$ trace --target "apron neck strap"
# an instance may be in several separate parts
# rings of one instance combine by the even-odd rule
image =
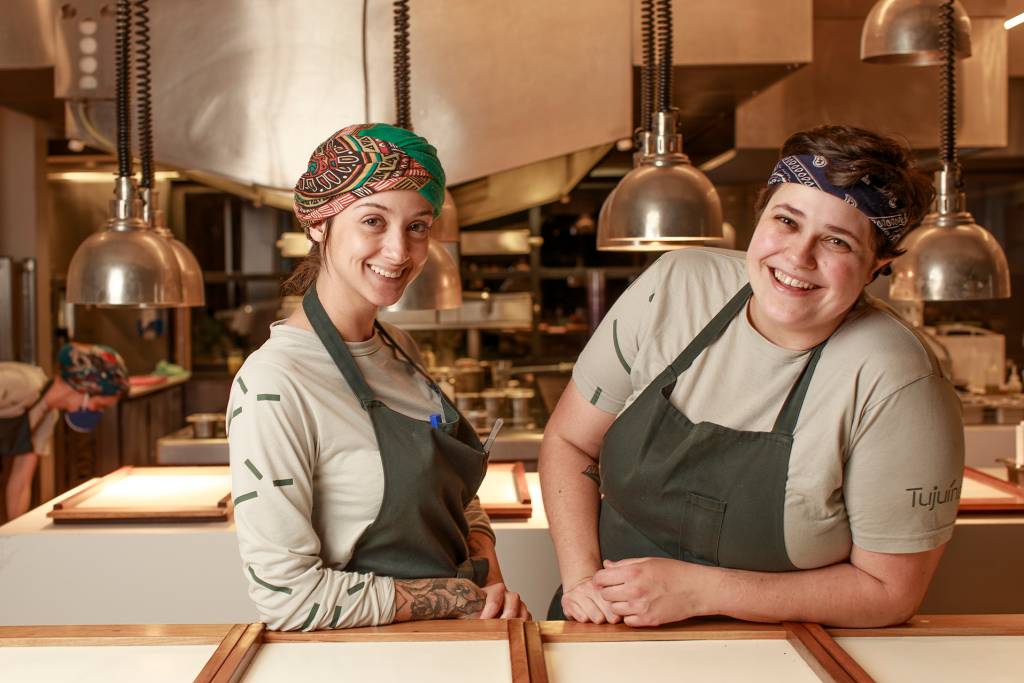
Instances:
[[[677,378],[691,366],[696,357],[720,336],[745,305],[752,293],[751,285],[747,282],[713,318],[690,343],[678,357],[669,366]]]
[[[459,413],[451,404],[442,390],[428,373],[423,370],[414,359],[409,356],[406,352],[390,335],[379,321],[375,321],[375,327],[387,345],[396,350],[406,361],[416,371],[424,378],[427,383],[440,399],[445,423],[451,423],[456,421],[459,417]]]
[[[375,400],[372,392],[359,371],[347,346],[326,312],[316,292],[315,283],[303,297],[303,309],[312,327],[350,387],[365,409]]]
[[[794,431],[801,411],[803,402],[809,387],[815,369],[827,340],[827,339],[814,348],[798,380],[791,390],[776,420],[773,432],[779,432],[791,435]]]

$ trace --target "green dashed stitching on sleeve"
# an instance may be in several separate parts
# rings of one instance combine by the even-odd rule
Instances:
[[[280,394],[257,394],[257,401],[275,401],[280,402]]]
[[[235,498],[233,502],[236,506],[240,503],[248,500],[253,499],[258,497],[258,491],[253,491],[248,493],[242,494]]]
[[[596,405],[602,393],[602,387],[597,387],[595,391],[590,400],[591,405]]]
[[[273,480],[273,485],[276,487],[290,486],[294,483],[292,478],[283,479]]]
[[[255,573],[251,566],[249,566],[248,571],[255,582],[261,586],[275,592],[285,593],[290,595],[293,590],[289,587],[275,586],[259,578]]]
[[[341,614],[341,606],[336,606],[334,610],[332,619],[329,625],[330,628],[335,628],[340,618]]]
[[[305,621],[302,625],[299,630],[302,631],[306,630],[312,623],[320,605],[319,603],[314,603]]]
[[[621,364],[627,373],[631,373],[631,369],[621,351],[617,335],[617,319],[613,321],[613,337],[614,349]]]
[[[347,595],[353,595],[363,589],[365,582],[359,582],[347,590]]]
[[[244,382],[240,376],[236,377],[236,381],[238,384],[243,393],[243,394],[247,394],[248,390]]]
[[[230,426],[235,417],[242,413],[242,407],[240,406],[232,412],[230,417],[228,421],[228,426],[230,429]]]
[[[655,292],[652,292],[649,297],[648,301],[651,302],[652,302],[655,296]]]
[[[243,462],[246,466],[258,480],[262,480],[263,476],[262,474],[248,458]]]

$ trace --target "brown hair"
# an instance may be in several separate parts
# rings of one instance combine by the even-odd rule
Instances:
[[[294,270],[281,286],[283,295],[304,295],[314,284],[325,261],[325,256],[330,230],[330,226],[333,221],[333,216],[324,226],[322,242],[313,241],[309,252],[298,264]]]
[[[820,126],[812,129],[795,133],[786,140],[780,152],[780,158],[792,155],[823,155],[829,162],[827,174],[830,182],[838,187],[850,187],[867,174],[880,181],[882,187],[893,196],[900,198],[904,204],[909,227],[902,237],[918,227],[930,208],[934,193],[929,177],[916,166],[910,148],[897,140],[865,129],[849,126]],[[875,239],[876,258],[886,258],[900,256],[905,251],[884,239]],[[759,218],[780,183],[762,187],[755,202],[755,213]]]

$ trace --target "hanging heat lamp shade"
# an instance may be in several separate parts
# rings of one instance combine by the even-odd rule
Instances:
[[[173,249],[164,239],[151,230],[139,215],[140,209],[130,178],[118,177],[115,190],[117,198],[111,202],[111,216],[105,227],[89,236],[76,250],[69,266],[67,278],[67,298],[70,303],[106,307],[160,308],[182,305],[181,275]]]
[[[678,110],[672,107],[672,4],[670,0],[644,0],[641,4],[644,62],[641,72],[641,121],[643,128],[639,133],[641,149],[634,157],[634,168],[624,176],[602,205],[597,224],[597,249],[604,251],[660,251],[709,243],[722,238],[722,208],[717,192],[706,176],[692,164],[683,152],[682,135],[678,132]]]
[[[630,171],[606,199],[599,214],[597,233],[597,249],[608,251],[642,251],[663,250],[699,245],[722,237],[722,210],[717,191],[705,175],[691,164],[686,156],[676,150],[678,146],[672,145],[675,149],[643,158],[638,166]],[[675,112],[670,112],[671,125],[674,132]]]
[[[915,65],[941,64],[940,89],[940,145],[941,169],[934,174],[936,195],[931,213],[898,245],[906,251],[893,262],[889,296],[894,300],[917,301],[945,301],[1008,298],[1010,294],[1010,278],[1006,256],[996,239],[967,212],[956,139],[956,58],[970,55],[970,21],[960,3],[953,0],[881,0],[871,9],[862,34],[862,60]]]
[[[912,65],[934,65],[943,63],[943,54],[940,44],[940,33],[942,4],[941,0],[879,0],[871,9],[865,21],[861,38],[861,61],[873,63]],[[971,27],[969,18],[960,2],[954,2],[954,23],[956,34],[956,57],[961,59],[971,56]]]
[[[893,274],[890,286],[890,297],[895,300],[918,301],[942,301],[1008,298],[1010,294],[1010,273],[1006,257],[1001,246],[987,230],[976,223],[964,206],[964,195],[944,183],[951,183],[946,173],[939,172],[936,211],[927,215],[919,228],[911,232],[900,246],[907,251],[893,263]]]
[[[69,266],[67,278],[67,298],[70,303],[106,307],[131,307],[135,308],[180,306],[182,302],[181,274],[172,247],[151,229],[141,216],[141,203],[134,186],[130,145],[129,91],[128,76],[130,65],[131,22],[132,7],[130,0],[117,0],[116,40],[117,148],[118,175],[115,181],[114,198],[110,204],[110,217],[103,228],[89,236],[76,250]]]

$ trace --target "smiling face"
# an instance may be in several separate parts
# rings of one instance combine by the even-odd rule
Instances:
[[[398,302],[410,282],[420,273],[427,258],[430,229],[433,219],[433,207],[421,194],[411,190],[397,190],[377,193],[358,200],[331,220],[318,292],[321,296],[367,312]],[[325,236],[323,224],[310,229],[310,237],[323,245]]]
[[[806,349],[815,346],[834,332],[876,272],[892,260],[876,258],[875,230],[866,216],[840,199],[819,190],[792,183],[784,183],[775,191],[759,219],[746,256],[747,269],[753,291],[749,307],[750,322],[763,336],[779,346],[794,349]]]

